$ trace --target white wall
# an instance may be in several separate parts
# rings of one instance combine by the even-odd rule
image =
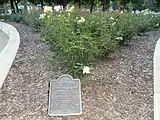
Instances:
[[[9,70],[10,69],[14,59],[15,59],[16,54],[19,47],[20,42],[20,38],[19,34],[16,29],[17,28],[15,28],[12,26],[8,24],[1,22],[0,23],[0,28],[3,32],[7,34],[9,38],[8,43],[0,53],[0,88],[1,88],[3,83],[6,78],[7,74],[8,74]]]
[[[154,120],[160,120],[160,37],[159,40],[157,42],[154,54]]]

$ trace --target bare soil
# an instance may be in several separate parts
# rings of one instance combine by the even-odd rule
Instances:
[[[146,36],[141,36],[135,37],[129,42],[127,46],[122,47],[107,57],[100,61],[99,65],[91,71],[91,74],[83,78],[82,82],[87,84],[82,87],[82,92],[83,114],[79,116],[69,116],[70,120],[153,120],[153,58],[156,42],[160,36],[160,31],[146,32]],[[16,27],[20,34],[21,40],[20,47],[17,54],[16,58],[4,83],[0,91],[0,120],[61,120],[61,117],[49,117],[47,113],[48,105],[48,99],[49,81],[58,77],[63,74],[63,68],[59,67],[58,63],[52,59],[54,53],[49,52],[47,46],[41,42],[39,34],[32,32],[31,28],[27,27],[26,25],[15,23],[9,23]]]

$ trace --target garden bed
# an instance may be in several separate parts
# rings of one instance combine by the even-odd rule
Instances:
[[[93,70],[92,70],[90,75],[84,77],[82,81],[83,83],[82,94],[83,110],[83,114],[80,116],[73,116],[71,120],[138,120],[153,120],[153,55],[156,43],[156,42],[160,36],[160,31],[153,31],[146,33],[146,36],[134,37],[132,41],[128,45],[117,50],[116,52],[101,60],[99,65]],[[33,33],[31,29],[25,25],[14,23],[9,23],[16,27],[20,33],[21,39],[20,47],[15,60],[9,73],[7,78],[4,83],[0,91],[0,119],[5,120],[11,119],[14,120],[28,120],[59,120],[62,118],[56,117],[50,117],[47,115],[48,101],[48,84],[50,80],[58,78],[65,70],[59,66],[58,62],[51,58],[54,57],[53,53],[49,52],[47,46],[39,41],[40,39],[39,34]],[[86,84],[84,83],[89,82]]]

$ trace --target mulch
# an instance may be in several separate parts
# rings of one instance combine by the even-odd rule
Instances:
[[[137,36],[132,39],[127,45],[120,48],[115,52],[111,54],[107,57],[100,61],[96,68],[92,70],[90,75],[85,76],[82,80],[82,84],[86,81],[90,81],[82,87],[82,92],[83,114],[79,116],[70,116],[69,118],[72,120],[153,120],[153,58],[156,42],[160,36],[160,31],[150,31],[152,32],[147,32],[145,36]],[[10,22],[10,24],[16,27],[20,34],[21,40],[20,47],[16,56],[16,58],[2,87],[0,90],[0,119],[3,120],[61,120],[61,117],[49,117],[47,113],[48,106],[48,102],[49,80],[56,79],[63,74],[63,69],[59,66],[58,62],[52,59],[54,57],[54,53],[49,52],[48,47],[40,41],[40,36],[38,33],[34,33],[31,28],[25,25],[17,23]]]

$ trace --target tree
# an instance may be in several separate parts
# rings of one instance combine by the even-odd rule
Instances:
[[[14,0],[15,5],[16,9],[16,12],[19,13],[18,4],[21,0]]]
[[[8,2],[8,0],[0,0],[0,5],[1,5]]]
[[[58,0],[58,3],[63,6],[63,8],[64,10],[67,5],[69,1],[70,0]]]
[[[93,10],[95,0],[91,0],[91,3],[90,6],[91,4],[90,11],[92,14]]]
[[[110,6],[110,0],[104,0],[103,3],[103,11],[108,11]]]
[[[156,3],[159,8],[160,6],[160,0],[156,0]]]
[[[12,13],[15,13],[14,2],[14,0],[10,0],[11,9]]]
[[[27,0],[23,0],[24,6],[24,11],[27,12],[28,11],[27,8]]]

